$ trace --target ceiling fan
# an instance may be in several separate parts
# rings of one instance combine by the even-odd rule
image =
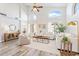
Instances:
[[[43,8],[43,6],[39,6],[35,4],[37,3],[34,3],[32,10],[32,11],[36,11],[39,12],[39,8]]]

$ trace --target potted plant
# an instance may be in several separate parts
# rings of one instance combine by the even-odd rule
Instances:
[[[69,43],[70,42],[68,37],[67,36],[63,36],[62,41],[64,43]]]
[[[62,24],[60,24],[58,25],[57,23],[57,31],[60,33],[65,32],[66,28],[67,27]]]

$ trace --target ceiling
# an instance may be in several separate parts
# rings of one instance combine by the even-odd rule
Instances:
[[[67,3],[36,3],[37,6],[41,6],[48,7],[66,7],[67,5]],[[35,4],[33,3],[25,3],[25,5],[33,7],[32,6]]]

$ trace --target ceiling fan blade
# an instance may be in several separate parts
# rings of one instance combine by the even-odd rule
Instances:
[[[33,8],[37,8],[37,6],[33,6]]]
[[[36,8],[43,8],[43,6],[39,6]]]
[[[36,8],[38,12],[39,12],[39,9]]]

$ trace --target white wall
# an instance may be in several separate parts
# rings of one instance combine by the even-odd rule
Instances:
[[[14,32],[18,31],[19,27],[19,21],[17,19],[13,19],[5,16],[0,15],[0,32],[6,32],[11,32],[11,31],[10,31],[9,26],[10,25],[12,24],[16,26],[16,29],[17,30],[13,31],[12,32]]]
[[[27,12],[28,7],[26,5],[22,4],[21,5],[21,32],[25,30],[27,30],[27,21],[28,19],[27,14],[28,10]]]
[[[0,15],[0,42],[4,41],[3,40],[3,35],[5,32],[9,32],[10,31],[9,26],[11,24],[15,24],[16,28],[15,33],[19,28],[19,21],[13,18],[18,17],[19,17],[19,9],[18,4],[12,4],[4,3],[0,3],[0,13],[3,13],[7,15],[7,16]]]
[[[27,18],[26,14],[27,10],[26,6],[21,5],[23,4],[13,3],[0,3],[0,13],[8,14],[6,15],[8,16],[4,16],[0,15],[0,42],[4,41],[3,40],[3,36],[4,32],[10,32],[8,26],[11,24],[15,24],[16,26],[16,30],[14,32],[18,31],[18,29],[21,30],[21,27],[25,26],[23,25],[21,25],[23,21],[25,22],[25,24],[26,26],[26,22],[24,20],[27,20]],[[16,17],[20,19],[15,19]],[[11,32],[13,32],[12,30]],[[21,10],[20,11],[20,9],[21,9]]]
[[[4,13],[11,17],[19,17],[19,6],[18,8],[19,4],[13,3],[0,3],[0,12],[3,13]]]
[[[19,29],[19,21],[16,19],[12,19],[5,16],[1,16],[0,14],[0,42],[5,40],[3,40],[4,38],[3,37],[4,33],[9,32],[17,32]],[[15,27],[17,28],[13,31],[11,31],[9,27],[11,25],[17,26]]]

